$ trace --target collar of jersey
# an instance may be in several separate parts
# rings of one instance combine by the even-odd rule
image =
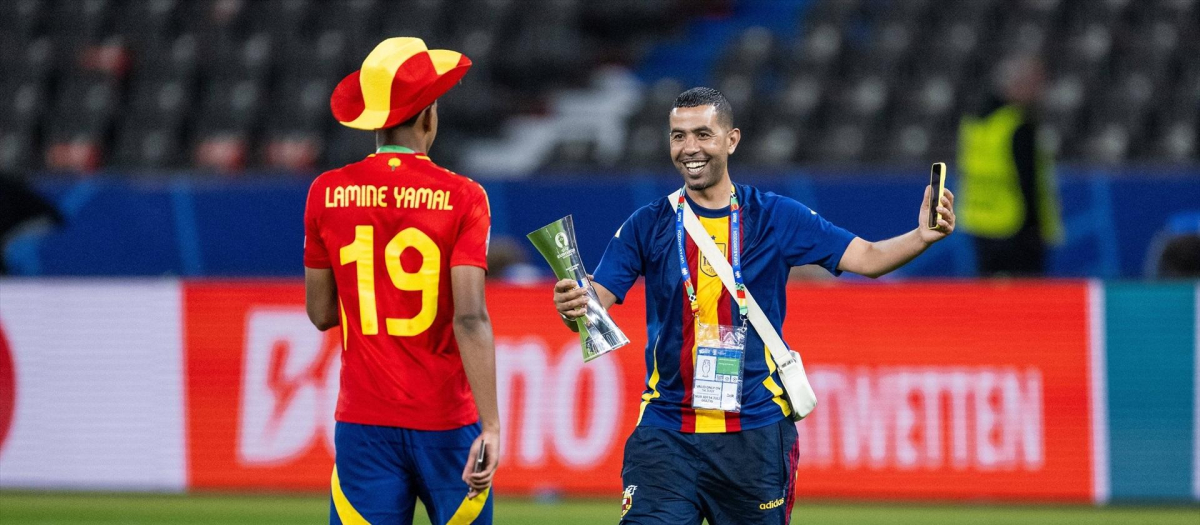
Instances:
[[[691,198],[685,190],[685,197],[689,205],[697,216],[708,218],[724,218],[729,216],[731,210],[730,206],[717,209],[706,208],[697,204]]]
[[[395,145],[385,145],[378,148],[376,154],[385,153],[412,154],[418,154],[418,152],[406,147]]]

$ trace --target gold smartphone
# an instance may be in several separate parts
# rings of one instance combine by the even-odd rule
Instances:
[[[939,220],[943,217],[937,212],[937,208],[940,204],[940,199],[944,192],[945,188],[945,163],[937,162],[932,165],[931,171],[930,186],[933,191],[930,192],[929,203],[929,208],[928,229],[937,229]]]

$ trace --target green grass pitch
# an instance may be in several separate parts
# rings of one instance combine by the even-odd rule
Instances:
[[[0,491],[0,522],[6,525],[109,524],[318,524],[327,521],[328,504],[325,498],[312,496],[202,494],[189,495]],[[965,524],[1027,525],[1034,524],[1124,525],[1128,524],[1195,525],[1200,522],[1200,506],[1169,507],[1007,506],[799,503],[793,511],[793,524],[918,525]],[[542,503],[524,499],[502,498],[497,501],[495,524],[501,525],[616,524],[619,516],[619,500],[569,500],[553,503]],[[418,505],[417,524],[429,524]]]

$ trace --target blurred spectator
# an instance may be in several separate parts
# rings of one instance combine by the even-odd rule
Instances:
[[[513,282],[536,282],[544,277],[542,272],[528,262],[528,254],[521,241],[508,236],[499,236],[491,239],[487,253],[488,273],[488,278]]]
[[[1187,278],[1200,278],[1200,210],[1178,212],[1169,217],[1165,227],[1152,237],[1145,262],[1144,275],[1148,278],[1170,279]]]
[[[1169,279],[1178,278],[1200,278],[1200,235],[1194,234],[1177,236],[1169,240],[1163,250],[1159,259],[1157,277]]]
[[[1046,245],[1062,242],[1062,223],[1051,155],[1039,146],[1035,106],[1042,92],[1045,75],[1041,61],[1028,55],[1004,60],[997,68],[994,77],[994,91],[978,110],[963,117],[960,123],[958,160],[962,228],[973,237],[980,273],[987,276],[1004,275],[1035,276],[1045,273]]]
[[[63,223],[63,217],[55,207],[28,187],[24,182],[7,174],[1,174],[0,179],[0,254],[3,254],[9,242],[22,234],[29,233],[42,229],[48,229]],[[7,274],[4,258],[0,256],[0,275]]]

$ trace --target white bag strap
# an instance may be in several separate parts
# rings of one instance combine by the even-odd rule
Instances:
[[[748,309],[747,318],[765,344],[777,366],[786,393],[793,406],[797,419],[807,416],[816,406],[816,397],[807,378],[799,353],[790,350],[758,305],[749,289],[744,289]],[[684,227],[710,265],[715,271],[729,292],[736,297],[737,293],[732,268],[722,253],[700,223],[689,204],[685,201],[683,206],[684,216]],[[682,188],[668,197],[671,207],[676,207]]]

